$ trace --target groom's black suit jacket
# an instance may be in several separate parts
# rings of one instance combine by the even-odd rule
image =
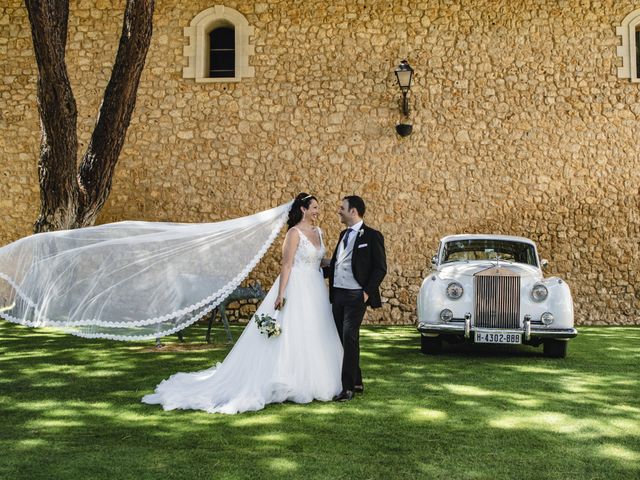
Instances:
[[[368,295],[367,305],[373,308],[378,308],[382,307],[379,287],[387,271],[384,238],[380,232],[363,224],[361,228],[357,233],[352,255],[352,269],[354,277]],[[338,247],[346,232],[346,229],[341,232],[329,266],[323,269],[324,276],[329,278],[330,299],[333,303],[334,293],[333,283]]]

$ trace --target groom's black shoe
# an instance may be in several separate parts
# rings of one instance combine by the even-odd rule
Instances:
[[[354,396],[354,392],[350,390],[343,390],[342,392],[334,397],[333,396],[333,401],[339,402],[343,402],[352,400]]]
[[[362,385],[355,385],[354,388],[354,393],[363,393],[364,391],[364,386]]]

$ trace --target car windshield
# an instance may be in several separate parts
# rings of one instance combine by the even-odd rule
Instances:
[[[522,263],[534,266],[538,266],[535,250],[533,245],[527,243],[509,240],[487,239],[468,239],[466,240],[456,240],[445,243],[442,255],[442,263],[447,263],[460,261],[483,260],[494,260],[498,257],[501,261]]]

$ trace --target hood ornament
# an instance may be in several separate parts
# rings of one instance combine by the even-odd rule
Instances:
[[[474,276],[489,276],[512,277],[516,277],[520,276],[520,274],[508,268],[504,268],[503,264],[508,264],[509,262],[505,262],[502,256],[497,254],[489,260],[496,263],[474,274]]]

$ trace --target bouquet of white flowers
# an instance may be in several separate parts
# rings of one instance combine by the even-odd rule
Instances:
[[[273,317],[267,314],[254,315],[254,320],[256,323],[260,332],[261,333],[266,334],[268,338],[272,336],[276,336],[280,335],[281,331],[281,326],[277,319],[279,314],[279,310],[276,310]]]

